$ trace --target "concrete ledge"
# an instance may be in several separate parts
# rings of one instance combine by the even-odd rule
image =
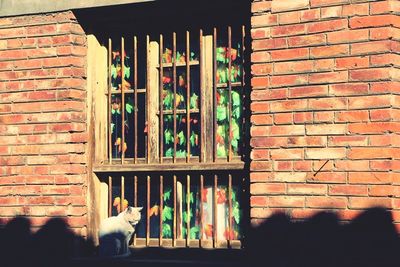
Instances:
[[[79,9],[104,6],[119,5],[137,3],[148,2],[152,2],[156,0],[83,0],[85,1],[79,0],[0,0],[0,17],[21,15],[30,14],[45,13],[59,11]]]

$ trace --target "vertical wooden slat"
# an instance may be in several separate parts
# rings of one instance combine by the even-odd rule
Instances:
[[[112,197],[112,178],[110,175],[108,178],[108,200],[109,198],[108,207],[108,217],[111,217],[112,215],[113,200]]]
[[[174,204],[173,202],[174,208],[173,225],[173,247],[176,246],[177,230],[177,179],[176,175],[173,175],[173,192],[174,196],[173,198]]]
[[[147,161],[145,162],[150,163],[150,139],[149,135],[150,131],[150,119],[149,115],[150,103],[149,90],[150,92],[150,39],[148,35],[146,37],[146,51],[147,67],[146,78],[147,76],[146,83],[146,116],[147,138],[146,144],[147,144],[146,148],[147,150],[146,157]]]
[[[186,221],[186,230],[187,228],[186,235],[186,246],[189,247],[190,233],[190,212],[191,214],[190,205],[190,175],[187,175],[187,184],[186,201],[186,214],[187,212]]]
[[[160,155],[159,153],[160,163],[164,162],[163,161],[163,149],[164,151],[163,144],[164,140],[163,133],[164,133],[163,118],[164,109],[163,104],[163,85],[164,87],[163,78],[163,74],[164,76],[163,69],[163,36],[161,33],[160,37],[159,54],[159,83],[159,115],[160,113],[159,121],[160,129],[159,134],[160,136],[159,141]]]
[[[186,100],[186,122],[187,126],[186,133],[187,154],[186,161],[189,162],[190,160],[190,125],[190,90],[191,92],[190,84],[191,80],[190,79],[190,34],[188,30],[186,33],[186,87],[186,95],[187,93]]]
[[[231,234],[233,231],[232,224],[233,226],[232,219],[232,176],[233,175],[229,174],[228,179],[228,203],[229,207],[228,212],[228,234],[229,232],[228,237],[229,246],[231,246]]]
[[[201,135],[200,142],[200,162],[205,162],[205,151],[204,147],[206,131],[204,128],[205,126],[204,120],[206,119],[205,117],[203,104],[204,100],[201,99],[200,103],[200,137]],[[199,52],[200,78],[200,96],[203,96],[206,89],[205,87],[204,78],[203,57],[204,57],[203,44],[203,31],[204,30],[200,29],[199,36]]]
[[[216,248],[218,243],[217,242],[217,229],[218,223],[217,204],[217,198],[218,180],[218,175],[215,174],[214,177],[214,185],[213,204],[213,212],[214,216],[213,235],[213,244],[214,248]]]
[[[120,196],[121,201],[120,204],[121,202],[120,207],[120,212],[123,212],[124,211],[123,206],[124,201],[125,197],[125,177],[123,176],[121,176],[121,198]]]
[[[176,47],[176,34],[174,31],[173,36],[173,60],[172,58],[173,64],[173,112],[173,118],[174,144],[173,148],[174,148],[173,156],[173,160],[174,164],[176,161],[176,157],[177,141],[176,143],[177,135],[177,131],[176,104],[176,98],[177,100],[176,93],[176,88],[177,90],[176,81],[177,79],[176,74],[177,76],[176,69],[176,52],[177,54]]]
[[[232,157],[232,147],[231,145],[232,141],[232,137],[231,133],[232,129],[232,84],[231,80],[232,62],[231,52],[232,48],[232,39],[231,41],[232,36],[231,32],[231,28],[229,25],[228,30],[228,48],[227,52],[228,62],[228,111],[229,126],[228,135],[228,162],[230,162]]]
[[[203,223],[203,198],[202,200],[203,195],[204,185],[204,176],[202,175],[200,175],[200,216],[200,247],[202,247],[203,231],[204,224]]]
[[[138,181],[137,181],[138,179],[136,175],[134,177],[134,207],[137,207],[138,206],[137,201],[137,194],[138,190],[137,189],[138,185]],[[134,238],[133,243],[135,247],[136,244],[136,230],[134,234]]]
[[[159,244],[160,248],[162,246],[163,232],[163,211],[164,201],[163,203],[164,195],[163,178],[162,174],[161,176],[160,174],[160,198],[159,215],[159,227],[160,231],[159,236]]]
[[[151,179],[149,175],[147,177],[147,199],[146,203],[147,207],[147,212],[146,229],[146,246],[149,246],[150,238],[150,203],[151,198],[150,197],[150,179]]]
[[[218,29],[214,28],[213,35],[213,99],[214,97],[213,103],[214,101],[213,108],[213,119],[214,123],[213,136],[213,155],[214,163],[217,159],[217,141],[216,139],[218,126],[217,123],[217,81],[216,77],[217,69],[217,62],[216,58],[217,54],[217,30]]]
[[[138,153],[138,104],[137,97],[138,99],[137,88],[138,90],[137,73],[137,38],[138,37],[134,36],[134,42],[133,47],[134,59],[133,74],[134,82],[133,80],[134,88],[134,161],[135,165],[137,163]]]
[[[111,91],[112,89],[111,66],[112,64],[112,41],[110,38],[108,41],[108,103],[107,107],[108,117],[108,122],[107,126],[108,132],[108,148],[109,162],[111,165],[112,161],[112,135],[111,131],[112,115],[111,117],[112,111],[112,103],[111,105],[112,97]]]
[[[124,164],[125,154],[124,150],[125,140],[125,90],[124,85],[125,85],[124,81],[125,77],[124,70],[125,72],[125,44],[124,39],[125,38],[121,37],[121,84],[121,88],[122,108],[122,112],[121,116],[122,120],[121,125],[122,123],[122,132],[121,151],[121,163]]]

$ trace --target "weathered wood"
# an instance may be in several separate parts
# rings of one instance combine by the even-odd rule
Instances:
[[[228,135],[228,162],[230,162],[232,158],[232,134],[231,136],[232,128],[232,87],[231,82],[232,62],[231,52],[232,48],[232,37],[231,28],[232,27],[228,26],[228,48],[227,52],[228,62],[228,102],[228,116],[229,120]]]
[[[199,196],[200,200],[200,235],[200,247],[202,247],[203,235],[203,226],[204,228],[203,222],[204,216],[203,205],[203,201],[202,196],[204,188],[204,177],[201,173],[200,178],[200,192]]]
[[[173,68],[173,80],[172,78],[173,84],[173,135],[174,139],[173,152],[173,162],[176,162],[176,157],[177,141],[176,143],[177,137],[177,126],[176,109],[177,109],[176,105],[176,101],[177,97],[176,98],[177,83],[176,79],[177,81],[176,56],[177,53],[176,48],[176,34],[177,33],[173,32],[173,54],[172,58]]]
[[[190,34],[188,30],[186,33],[186,127],[186,146],[187,144],[186,151],[187,153],[186,158],[187,162],[190,162],[190,152],[191,154],[190,147],[190,126],[191,128],[190,119],[190,94],[191,90],[190,85],[191,80],[190,79]]]
[[[182,248],[186,247],[186,240],[182,239],[177,239],[175,242],[175,246],[174,244],[174,240],[172,239],[168,239],[164,238],[162,241],[162,246],[166,248]],[[201,240],[202,246],[200,244],[200,240],[196,240],[192,239],[190,241],[189,247],[194,248],[200,248],[198,247],[207,248],[212,248],[213,244],[212,240]],[[141,248],[147,247],[146,246],[146,239],[144,238],[137,238],[137,245],[132,247]],[[231,245],[229,248],[236,249],[240,249],[241,247],[241,240],[231,240]],[[160,242],[158,238],[150,238],[149,243],[149,247],[158,247]],[[228,243],[226,240],[220,240],[217,245],[216,243],[217,248],[228,248]]]
[[[163,40],[163,36],[164,35],[160,34],[159,55],[159,124],[160,128],[159,135],[160,135],[159,142],[159,162],[161,163],[163,162],[164,148],[163,144],[164,142],[164,122],[163,124],[164,116],[163,95],[164,86],[163,81],[163,77],[164,73],[163,68],[163,45],[164,47]],[[161,241],[161,236],[160,239]]]
[[[228,206],[229,204],[228,211],[228,241],[229,247],[231,244],[231,233],[233,232],[232,213],[232,176],[230,173],[228,176]]]
[[[124,211],[124,207],[125,193],[125,177],[123,176],[121,176],[121,189],[120,206],[120,212]]]
[[[212,85],[213,91],[213,121],[213,133],[212,131],[213,139],[213,157],[214,163],[217,159],[217,145],[216,136],[218,127],[217,122],[217,86],[216,88],[217,81],[216,77],[217,69],[217,59],[216,61],[217,54],[216,49],[217,51],[217,30],[218,29],[214,28],[213,35],[213,73],[212,71],[213,81]]]
[[[190,181],[191,183],[190,175],[187,175],[186,177],[187,179],[186,184],[187,182],[186,199],[186,215],[187,213],[186,220],[186,246],[189,247],[190,235],[190,212],[191,214],[190,205]]]
[[[163,175],[160,175],[160,198],[159,215],[159,230],[160,228],[159,237],[159,244],[160,248],[162,246],[163,238],[163,217],[164,199],[164,188],[163,183],[164,185],[163,179]]]
[[[130,172],[161,171],[181,171],[185,170],[189,171],[208,170],[208,171],[215,170],[242,170],[244,167],[244,162],[240,161],[232,161],[229,163],[222,161],[221,162],[209,163],[192,164],[182,163],[169,163],[165,162],[162,165],[158,164],[128,164],[120,165],[116,164],[110,165],[94,165],[94,172]]]
[[[148,118],[147,122],[149,143],[148,151],[149,149],[149,163],[159,163],[160,150],[159,147],[159,141],[160,127],[159,128],[160,122],[157,116],[158,111],[159,113],[160,99],[158,87],[161,82],[161,85],[163,80],[159,81],[159,70],[157,66],[159,62],[160,55],[159,54],[159,46],[158,42],[152,41],[149,44],[149,71],[148,75],[149,79],[149,91],[147,92],[148,100]]]
[[[112,108],[111,103],[112,96],[111,95],[112,84],[111,79],[111,75],[112,55],[112,41],[110,38],[108,41],[108,103],[107,107],[108,117],[107,127],[108,131],[107,130],[108,136],[108,147],[109,163],[113,162],[112,161],[112,141],[111,124],[112,120],[111,111]]]
[[[202,76],[201,81],[200,96],[201,106],[200,104],[201,114],[201,160],[203,162],[212,162],[214,157],[213,147],[214,145],[214,138],[213,134],[214,122],[215,113],[213,103],[214,94],[213,87],[214,82],[213,61],[213,36],[203,36],[201,39],[202,41],[200,53],[201,52],[200,60],[201,58],[201,68],[200,66]],[[214,112],[209,112],[212,110]]]
[[[108,178],[108,201],[109,199],[108,204],[108,217],[111,217],[112,215],[112,203],[113,205],[112,200],[112,178],[110,175]]]
[[[122,131],[121,135],[122,139],[121,144],[121,163],[124,164],[125,152],[125,148],[124,150],[125,144],[125,91],[125,62],[125,44],[124,37],[121,37],[121,87],[122,111],[121,117],[122,123],[121,121],[122,127]]]
[[[177,179],[176,175],[173,175],[173,204],[174,208],[173,223],[173,242],[172,246],[175,247],[176,243],[177,235]]]
[[[218,175],[215,174],[214,177],[213,203],[213,225],[213,247],[216,248],[217,246],[218,239],[217,238],[217,227],[218,223],[217,204],[217,199],[218,181]]]
[[[147,210],[146,230],[146,246],[149,246],[150,234],[150,208],[151,210],[150,203],[151,198],[150,193],[150,179],[151,179],[149,175],[147,177],[147,192],[146,197],[147,199],[146,203],[147,207],[146,212]]]
[[[138,68],[138,63],[137,56],[138,58],[137,51],[137,36],[134,36],[133,43],[133,56],[134,60],[133,65],[133,71],[134,99],[134,163],[137,163],[138,153],[138,83],[137,78]]]

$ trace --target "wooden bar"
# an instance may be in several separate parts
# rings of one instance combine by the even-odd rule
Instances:
[[[203,61],[203,56],[204,58],[203,51],[203,31],[204,30],[200,29],[199,36],[199,53],[200,53],[199,57],[200,63],[199,61],[200,67],[200,96],[204,95],[203,94],[203,91],[207,89],[205,88],[204,87],[204,81],[203,74],[204,76]],[[203,122],[204,118],[201,117],[205,116],[204,112],[204,107],[202,107],[202,104],[200,104],[200,113],[201,111],[200,121],[200,162],[204,162],[205,160],[205,154],[204,143],[206,132],[204,128],[205,126]],[[202,103],[203,101],[200,102]]]
[[[137,199],[137,191],[138,193],[137,187],[138,187],[137,185],[138,179],[136,175],[134,177],[134,207],[137,207],[138,206]],[[136,241],[137,237],[136,234],[136,230],[134,234],[134,238],[133,243],[135,247],[136,245]]]
[[[214,216],[213,233],[213,247],[216,248],[218,243],[217,242],[217,228],[218,224],[217,205],[217,197],[218,181],[218,177],[215,173],[214,178],[214,185],[213,204],[213,212]]]
[[[121,193],[120,202],[121,200],[120,205],[120,212],[123,212],[124,210],[123,206],[125,197],[125,177],[123,176],[121,176]]]
[[[174,208],[173,225],[173,246],[174,248],[176,244],[177,234],[177,198],[177,179],[176,175],[173,175],[173,181],[174,201],[173,199],[174,203],[173,202]]]
[[[147,208],[147,212],[146,229],[146,246],[150,245],[149,244],[150,236],[150,201],[151,200],[150,195],[150,177],[148,174],[147,179],[147,203],[146,201]]]
[[[125,89],[124,90],[125,84],[124,82],[125,78],[125,72],[124,74],[125,68],[125,44],[124,39],[125,38],[121,37],[121,84],[122,112],[121,116],[122,120],[121,125],[122,123],[122,132],[121,151],[121,164],[124,164],[125,153],[124,149],[125,143],[125,91],[124,93]]]
[[[174,143],[173,150],[174,148],[173,157],[173,162],[176,162],[176,157],[177,141],[176,143],[177,135],[177,127],[176,108],[176,88],[177,90],[176,81],[177,77],[175,76],[177,75],[176,70],[176,52],[177,54],[176,47],[176,34],[174,31],[173,36],[173,83],[173,129]]]
[[[149,117],[150,99],[149,95],[150,87],[150,39],[148,35],[146,37],[146,49],[147,53],[146,55],[147,63],[147,67],[146,78],[147,76],[146,85],[146,116],[145,114],[146,120],[145,126],[147,129],[147,138],[146,142],[147,146],[146,147],[147,151],[146,155],[147,163],[150,163],[150,140],[149,136],[150,130],[150,115]]]
[[[187,184],[186,201],[186,210],[187,214],[186,219],[186,230],[187,228],[186,235],[186,246],[189,247],[190,237],[190,212],[191,214],[190,205],[190,175],[187,175]]]
[[[164,113],[163,98],[163,88],[164,86],[163,79],[163,36],[164,35],[160,34],[159,55],[160,53],[159,60],[159,67],[160,65],[159,72],[159,123],[160,128],[159,135],[160,135],[159,142],[159,150],[160,148],[159,155],[159,160],[161,164],[163,161],[163,152],[164,148],[163,144],[164,142],[164,138],[163,134],[164,132],[163,117]]]
[[[231,233],[233,233],[232,212],[232,176],[230,173],[228,176],[228,203],[229,207],[228,212],[228,246],[231,247]]]
[[[190,84],[191,80],[190,79],[190,35],[189,31],[186,31],[186,95],[187,93],[186,100],[186,122],[187,126],[186,141],[187,146],[186,149],[187,151],[186,160],[189,164],[190,160],[190,109],[190,90],[191,92]]]
[[[161,176],[160,174],[160,198],[159,215],[159,230],[160,228],[159,237],[159,244],[160,248],[162,246],[163,236],[163,210],[164,202],[163,204],[164,195],[163,178],[162,174]]]
[[[217,81],[216,77],[217,71],[217,62],[216,58],[217,54],[216,49],[217,51],[217,30],[218,29],[214,28],[213,37],[213,94],[214,98],[213,111],[213,119],[214,123],[213,136],[213,155],[214,163],[217,159],[217,142],[216,138],[218,126],[217,123]]]
[[[137,163],[138,153],[138,102],[138,92],[137,71],[137,38],[138,37],[134,36],[134,42],[133,46],[134,58],[133,75],[134,81],[133,79],[134,89],[134,161],[135,165]]]
[[[199,196],[200,200],[200,234],[200,247],[202,247],[203,231],[203,199],[202,199],[204,187],[204,176],[202,175],[200,175],[200,192]]]
[[[111,165],[112,159],[112,137],[111,128],[112,118],[111,113],[112,115],[112,97],[111,93],[112,87],[111,69],[112,61],[112,41],[110,38],[108,41],[108,103],[107,107],[108,117],[108,123],[107,127],[108,131],[108,148],[109,162]]]
[[[231,28],[229,25],[228,30],[228,47],[227,54],[226,54],[228,58],[228,81],[227,79],[228,87],[228,96],[229,94],[228,101],[228,116],[229,120],[228,141],[228,161],[229,163],[232,159],[232,137],[231,133],[232,129],[232,83],[231,79],[232,65],[232,59],[231,54],[232,46],[232,42],[231,38],[232,38]]]
[[[111,217],[112,215],[113,200],[112,197],[112,178],[110,175],[108,178],[108,200],[109,198],[108,205],[108,217]]]

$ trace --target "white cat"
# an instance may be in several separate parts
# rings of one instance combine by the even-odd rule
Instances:
[[[135,231],[135,227],[141,219],[141,213],[142,207],[128,207],[123,211],[119,215],[107,218],[102,221],[99,228],[99,255],[105,257],[125,257],[130,255],[129,242],[132,236]]]

